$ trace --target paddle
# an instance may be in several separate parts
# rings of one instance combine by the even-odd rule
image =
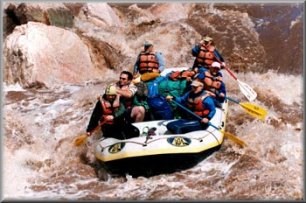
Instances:
[[[256,99],[257,95],[257,93],[247,84],[239,80],[234,74],[228,67],[224,66],[224,67],[231,76],[237,81],[241,92],[246,96],[249,101],[252,101]],[[219,58],[215,56],[215,57],[220,64],[222,63]]]
[[[105,120],[101,122],[100,121],[99,125],[98,125],[92,130],[91,130],[89,135],[86,134],[86,133],[79,136],[74,140],[74,144],[75,146],[79,146],[85,143],[87,139],[87,137],[88,137],[94,132],[107,121]]]
[[[212,126],[214,128],[224,134],[224,136],[230,139],[239,145],[243,147],[246,146],[246,143],[242,140],[238,138],[238,137],[234,135],[224,131],[214,125],[210,122],[208,122],[208,125]],[[192,115],[200,120],[202,120],[202,117],[201,117],[190,110],[174,100],[171,101],[177,104],[177,105]]]
[[[237,100],[234,99],[227,96],[225,98],[232,102],[239,104],[241,107],[245,109],[247,113],[261,120],[265,120],[265,118],[267,114],[268,113],[266,109],[263,108],[251,103],[245,102],[242,103]]]

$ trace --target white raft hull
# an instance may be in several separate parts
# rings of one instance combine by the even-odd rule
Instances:
[[[169,173],[194,166],[208,155],[220,148],[224,138],[224,134],[220,131],[210,126],[205,130],[194,131],[184,134],[172,134],[166,129],[166,124],[175,120],[160,120],[158,121],[153,121],[134,123],[132,124],[140,130],[140,136],[124,140],[120,140],[113,138],[101,138],[97,143],[95,153],[96,158],[99,160],[108,171],[119,174],[123,174],[127,173],[135,176],[142,175],[147,176],[162,173]],[[217,108],[215,116],[211,119],[211,123],[224,131],[228,109],[228,104],[226,100],[221,107],[223,108]],[[149,136],[142,134],[145,128],[156,128],[155,135]]]

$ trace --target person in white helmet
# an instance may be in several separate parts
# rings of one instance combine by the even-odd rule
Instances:
[[[213,62],[209,67],[209,69],[203,72],[198,74],[196,77],[196,79],[204,83],[204,89],[208,91],[215,100],[216,101],[215,105],[219,107],[220,103],[224,102],[226,95],[226,89],[225,84],[223,80],[223,76],[220,70],[221,68],[221,64],[218,62]]]

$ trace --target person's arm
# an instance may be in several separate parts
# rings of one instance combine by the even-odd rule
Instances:
[[[133,75],[136,75],[139,71],[139,69],[140,57],[138,54],[136,61],[134,65]]]
[[[90,118],[90,120],[87,127],[86,132],[90,132],[96,127],[99,125],[99,122],[103,114],[103,111],[102,106],[100,101],[99,99],[96,103],[95,107]]]
[[[129,88],[123,89],[119,89],[118,87],[117,91],[117,95],[118,94],[122,97],[126,98],[130,98],[134,96],[137,91],[137,87],[133,84],[131,84],[127,87]]]
[[[199,54],[200,50],[200,45],[195,45],[192,49],[192,55],[195,57]]]
[[[185,105],[190,93],[191,92],[188,92],[183,95],[184,96],[178,97],[174,97],[173,99],[177,102],[183,105]]]
[[[223,82],[221,82],[221,85],[219,90],[218,91],[218,96],[220,97],[224,97],[222,98],[226,97],[226,92],[225,83]]]
[[[202,101],[202,105],[209,110],[209,114],[206,116],[208,119],[209,120],[214,116],[216,112],[216,108],[212,97],[209,96],[207,97]]]
[[[161,73],[165,68],[165,60],[162,53],[160,52],[156,52],[156,54],[155,54],[159,64],[159,69]]]

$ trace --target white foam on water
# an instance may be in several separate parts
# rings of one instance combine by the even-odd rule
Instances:
[[[24,88],[23,89],[19,83],[8,85],[4,82],[3,83],[3,87],[2,85],[3,89],[1,89],[5,92],[12,91],[26,91]]]
[[[4,200],[9,199],[22,199],[27,196],[26,188],[30,186],[30,182],[29,184],[28,179],[30,177],[34,177],[36,173],[36,172],[25,166],[25,162],[29,157],[34,155],[31,153],[26,149],[21,149],[17,151],[13,154],[7,149],[5,149],[3,155],[3,180],[4,178],[3,185],[3,198]]]

